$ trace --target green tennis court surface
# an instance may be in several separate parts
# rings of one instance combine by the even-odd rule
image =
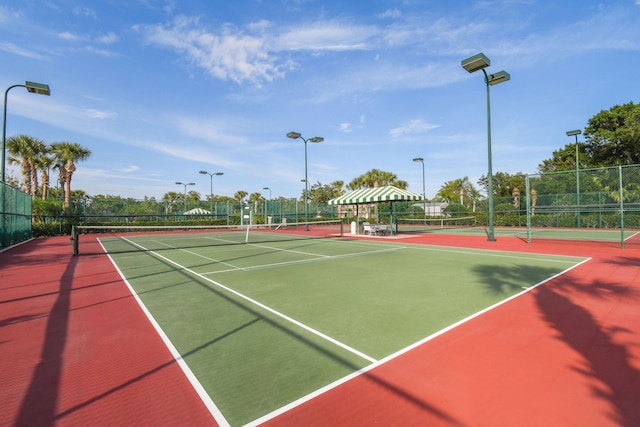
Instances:
[[[548,239],[559,239],[620,242],[622,236],[626,240],[638,234],[638,230],[624,230],[622,233],[620,229],[568,228],[557,228],[550,227],[546,228],[531,228],[531,239],[545,238]],[[416,227],[416,232],[449,234],[468,235],[485,235],[487,228],[484,226],[464,227],[445,227],[431,226],[426,228],[420,228]],[[495,227],[494,232],[495,236],[527,238],[527,231],[526,227]]]
[[[435,247],[388,242],[335,239],[300,240],[208,246],[206,240],[218,237],[203,233],[197,236],[189,235],[186,249],[177,249],[179,236],[132,236],[125,239],[140,251],[111,254],[114,262],[211,400],[210,404],[219,421],[242,425],[267,416],[274,411],[395,354],[462,320],[571,268],[584,258]],[[106,250],[122,244],[122,238],[101,240]],[[199,244],[190,239],[204,239]]]

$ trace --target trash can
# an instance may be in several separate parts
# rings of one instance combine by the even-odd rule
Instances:
[[[351,229],[350,233],[353,235],[357,234],[357,226],[355,221],[351,222]]]

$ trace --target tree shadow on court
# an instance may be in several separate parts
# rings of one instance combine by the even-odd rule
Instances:
[[[603,325],[588,308],[591,301],[600,303],[604,299],[613,300],[606,310],[611,310],[611,306],[615,304],[615,300],[636,301],[636,305],[640,304],[640,292],[636,289],[614,282],[615,278],[580,277],[567,273],[537,287],[531,291],[543,319],[556,333],[555,337],[562,341],[583,357],[584,363],[570,367],[582,375],[592,378],[602,385],[592,385],[591,389],[594,396],[609,402],[615,413],[607,414],[615,425],[626,426],[640,426],[640,409],[637,404],[637,397],[640,392],[640,371],[632,363],[633,357],[630,347],[634,344],[627,338],[634,332],[624,325]],[[502,292],[510,286],[515,287],[517,277],[530,277],[533,267],[518,266],[510,268],[504,268],[497,272],[494,267],[479,268],[478,273],[485,278],[485,286],[492,292]],[[618,257],[612,260],[598,261],[602,263],[611,263],[627,268],[637,264],[637,260],[630,264],[631,258]],[[608,317],[610,312],[603,314]]]
[[[67,340],[71,295],[73,280],[78,259],[71,258],[60,280],[59,292],[48,316],[44,339],[40,359],[35,369],[15,422],[15,426],[53,426],[56,421],[56,410],[60,392],[63,356]]]

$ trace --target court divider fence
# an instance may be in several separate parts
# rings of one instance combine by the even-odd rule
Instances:
[[[640,229],[640,165],[621,166],[565,171],[530,175],[526,176],[526,210],[527,242],[532,240],[532,229],[543,227],[566,228],[583,228],[620,229],[620,247],[624,247],[625,228]]]
[[[30,239],[32,236],[32,223],[31,219],[32,209],[32,200],[31,196],[5,183],[0,182],[0,206],[1,210],[0,215],[0,222],[1,226],[0,233],[0,249],[6,248]]]

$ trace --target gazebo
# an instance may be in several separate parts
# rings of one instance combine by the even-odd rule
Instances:
[[[390,215],[390,224],[394,224],[393,209],[393,202],[423,201],[424,197],[422,195],[405,190],[392,186],[381,186],[383,187],[366,188],[360,189],[339,197],[327,201],[329,205],[356,205],[356,218],[358,218],[358,207],[362,204],[373,204],[386,202],[391,204]],[[391,226],[391,234],[395,233],[395,227]]]

